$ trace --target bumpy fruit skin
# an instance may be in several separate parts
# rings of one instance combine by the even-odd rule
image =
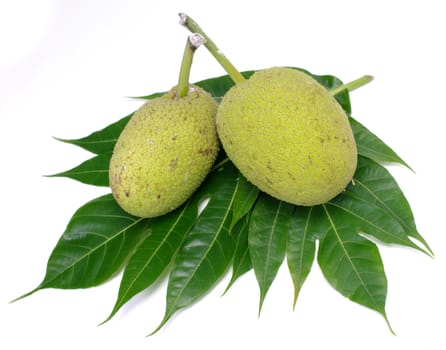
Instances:
[[[210,170],[218,152],[219,144],[215,126],[215,117],[218,105],[210,95],[199,87],[192,86],[187,96],[180,98],[176,96],[176,87],[163,96],[149,101],[136,111],[122,132],[115,146],[110,164],[109,179],[113,195],[120,206],[130,214],[140,217],[157,217],[173,210],[186,201],[202,182]]]
[[[216,118],[218,135],[228,156],[245,177],[263,191],[278,199],[298,205],[309,206],[325,203],[343,191],[351,180],[357,166],[357,150],[355,140],[345,112],[325,88],[307,74],[294,69],[276,67],[256,72],[251,78],[231,88],[222,100]]]

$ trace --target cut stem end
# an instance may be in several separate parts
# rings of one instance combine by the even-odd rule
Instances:
[[[178,81],[177,90],[177,94],[178,98],[184,97],[188,94],[189,88],[189,80],[192,63],[194,54],[197,48],[206,42],[204,37],[197,33],[193,33],[188,37],[183,55]]]
[[[194,20],[190,17],[183,13],[179,13],[180,20],[180,24],[184,26],[193,33],[197,33],[201,35],[205,40],[204,45],[224,69],[235,83],[239,83],[245,80],[243,76],[226,57],[218,48],[216,45]]]

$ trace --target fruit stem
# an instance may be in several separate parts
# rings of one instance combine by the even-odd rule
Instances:
[[[331,95],[334,96],[343,91],[346,90],[352,91],[369,83],[373,80],[373,77],[369,75],[364,75],[362,77],[345,84],[343,84],[331,90],[330,91]]]
[[[205,46],[224,69],[235,83],[239,83],[244,81],[245,79],[243,76],[235,67],[218,48],[214,42],[210,39],[197,23],[190,17],[184,13],[180,13],[180,24],[186,27],[190,31],[194,33],[199,33],[206,40],[204,44]]]
[[[189,80],[192,63],[194,54],[197,48],[202,45],[206,41],[201,34],[193,33],[188,37],[182,60],[178,81],[177,90],[177,94],[178,98],[184,97],[188,94],[189,88]]]

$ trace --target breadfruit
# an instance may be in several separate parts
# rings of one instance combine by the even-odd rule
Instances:
[[[325,203],[343,191],[351,180],[357,166],[357,148],[347,115],[328,90],[306,73],[290,68],[275,67],[254,73],[250,79],[237,84],[229,90],[222,100],[216,117],[217,131],[223,147],[229,158],[246,178],[261,190],[278,199],[297,205],[309,206]]]
[[[151,100],[138,109],[133,115],[117,140],[110,162],[109,175],[110,186],[114,197],[118,203],[126,212],[139,217],[155,217],[168,213],[183,204],[200,185],[210,170],[218,152],[219,144],[215,126],[215,117],[218,105],[212,96],[197,86],[191,86],[189,93],[184,97],[178,98],[176,86],[162,97]]]

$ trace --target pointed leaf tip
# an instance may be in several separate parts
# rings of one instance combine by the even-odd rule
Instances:
[[[69,170],[62,172],[50,175],[44,175],[50,177],[64,177],[72,179],[80,182],[86,184],[103,187],[109,187],[109,165],[111,157],[111,153],[106,153],[98,155],[91,158],[77,166]]]
[[[382,260],[378,250],[375,244],[358,234],[357,235],[358,227],[351,227],[352,223],[344,218],[338,213],[336,208],[325,205],[322,205],[325,215],[325,223],[327,226],[327,233],[320,241],[318,256],[318,262],[324,275],[327,280],[338,292],[352,301],[362,305],[378,312],[386,318],[385,305],[387,293],[387,279],[385,274]]]
[[[166,313],[163,319],[157,327],[153,331],[146,335],[146,337],[150,337],[154,335],[160,331],[165,325],[171,317],[171,316],[167,315]]]
[[[120,285],[118,296],[113,309],[109,316],[104,322],[112,318],[121,307],[137,294],[152,285],[166,270],[180,247],[186,235],[189,231],[197,218],[198,206],[198,198],[194,197],[179,208],[163,216],[153,219],[150,223],[150,233],[139,245],[136,250],[130,258],[125,268]]]
[[[234,284],[237,279],[247,272],[252,269],[252,266],[249,254],[248,241],[248,234],[250,213],[249,213],[237,223],[231,231],[231,235],[233,235],[236,239],[236,244],[233,262],[231,279],[226,288],[223,294],[224,296],[230,288]]]
[[[361,156],[371,159],[378,163],[400,164],[412,171],[413,170],[402,158],[377,136],[369,130],[363,125],[353,118],[349,116],[349,121],[357,144],[358,152]]]
[[[74,289],[79,288],[86,288],[98,285],[106,281],[120,269],[146,232],[147,220],[131,216],[123,211],[114,200],[111,193],[92,200],[77,210],[70,220],[64,233],[53,250],[48,260],[46,273],[42,282],[33,292],[46,288]]]
[[[85,137],[77,139],[66,139],[55,137],[56,140],[62,142],[75,145],[84,149],[85,150],[98,155],[105,153],[109,153],[113,152],[114,146],[122,131],[127,123],[130,119],[133,113],[128,115],[109,125],[100,130],[96,131]]]
[[[342,207],[344,211],[350,213],[355,222],[361,217],[363,232],[371,235],[381,241],[386,243],[404,245],[420,251],[432,257],[432,251],[423,238],[418,232],[412,211],[408,202],[394,178],[385,167],[374,161],[365,157],[359,156],[358,165],[354,178],[355,184],[348,187],[343,196],[334,199],[328,204]],[[424,245],[424,249],[420,247],[411,240],[412,237]],[[368,218],[374,217],[373,221]]]
[[[232,261],[235,250],[235,240],[229,229],[231,222],[231,209],[237,189],[236,182],[238,172],[230,162],[223,166],[221,170],[210,175],[195,196],[200,199],[206,196],[210,197],[208,204],[203,210],[192,228],[188,233],[174,261],[170,272],[167,289],[165,316],[159,326],[152,334],[159,330],[177,311],[191,305],[208,292],[223,275]]]
[[[288,267],[294,287],[294,291],[293,310],[295,308],[299,293],[312,267],[316,249],[316,243],[315,230],[312,223],[318,219],[314,215],[314,207],[296,207],[295,211],[292,218],[287,245],[287,261]]]
[[[295,206],[289,204],[275,199],[263,193],[261,193],[252,212],[249,226],[248,243],[251,261],[260,290],[259,315],[266,295],[286,255],[286,248],[291,219]]]
[[[387,314],[382,315],[384,316],[387,326],[392,335],[397,336],[396,332],[393,329],[388,318]]]
[[[12,304],[21,300],[29,296],[30,296],[39,290],[39,287],[38,287],[34,289],[29,292],[26,293],[10,301],[9,300],[9,304]]]

